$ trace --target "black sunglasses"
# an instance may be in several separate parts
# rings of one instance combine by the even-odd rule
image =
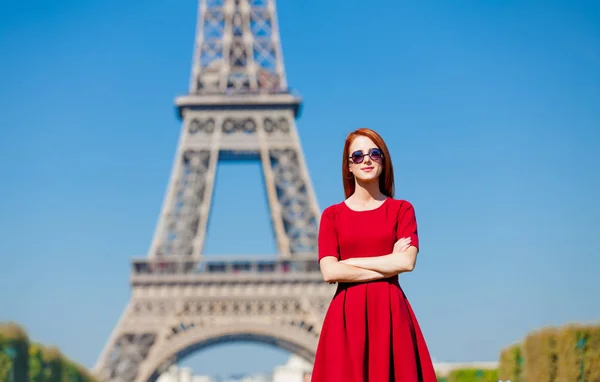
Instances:
[[[353,152],[349,158],[353,163],[358,164],[362,163],[364,159],[364,157],[368,155],[373,161],[379,162],[383,159],[383,155],[382,151],[378,148],[371,148],[367,154],[365,154],[361,151],[357,151]]]

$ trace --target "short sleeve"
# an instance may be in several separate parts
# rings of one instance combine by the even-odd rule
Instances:
[[[321,217],[318,236],[318,261],[327,256],[333,256],[339,259],[339,248],[337,232],[333,218],[331,209],[327,208],[323,213]]]
[[[410,237],[411,241],[410,245],[415,247],[419,249],[418,231],[415,212],[412,204],[406,201],[402,201],[398,211],[397,224],[397,239],[408,237]]]

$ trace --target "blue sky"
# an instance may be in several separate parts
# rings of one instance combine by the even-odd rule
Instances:
[[[400,279],[425,333],[432,355],[439,361],[497,360],[500,349],[542,326],[599,320],[600,216],[600,6],[597,2],[463,1],[381,1],[369,6],[355,0],[339,3],[305,0],[278,2],[280,29],[289,84],[301,94],[305,104],[297,126],[321,209],[343,200],[339,159],[345,135],[355,127],[368,126],[380,132],[389,144],[396,171],[397,197],[410,200],[415,206],[420,232],[421,250],[416,271]],[[168,180],[180,127],[172,100],[187,91],[195,27],[196,1],[34,1],[4,4],[0,19],[0,176],[0,217],[2,269],[0,280],[0,320],[14,320],[24,325],[34,340],[59,346],[65,354],[91,368],[129,298],[129,259],[147,254]],[[258,164],[220,164],[206,254],[275,253],[265,204]],[[238,344],[209,348],[187,360],[200,374],[268,370],[286,360],[286,352],[260,345]]]

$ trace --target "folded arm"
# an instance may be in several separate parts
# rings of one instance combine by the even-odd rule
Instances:
[[[324,281],[331,283],[342,282],[363,282],[376,280],[392,276],[393,275],[387,273],[347,264],[333,256],[327,256],[322,258],[319,262]]]
[[[387,277],[406,272],[410,272],[415,268],[418,250],[415,246],[411,246],[402,251],[396,252],[386,255],[371,257],[363,257],[346,259],[341,261],[342,264],[348,265],[388,275]]]

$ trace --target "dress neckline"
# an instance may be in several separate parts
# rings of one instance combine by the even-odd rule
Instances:
[[[374,208],[366,210],[355,210],[350,207],[347,205],[345,199],[342,203],[347,209],[353,212],[361,213],[362,212],[370,212],[375,211],[381,208],[387,203],[390,198],[388,197],[386,197],[382,203],[378,206]]]

